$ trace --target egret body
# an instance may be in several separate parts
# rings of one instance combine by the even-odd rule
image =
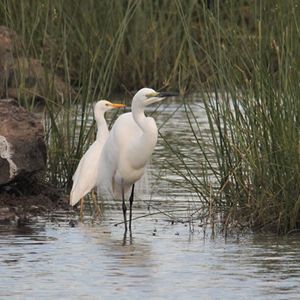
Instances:
[[[99,168],[98,185],[100,189],[104,189],[114,194],[115,198],[122,199],[122,204],[125,228],[125,233],[127,230],[126,208],[125,198],[126,194],[131,190],[129,201],[130,207],[129,229],[131,230],[132,212],[132,208],[134,193],[134,185],[144,174],[146,165],[152,154],[157,143],[158,131],[155,120],[151,117],[146,117],[144,113],[146,107],[154,103],[162,101],[165,97],[178,95],[177,93],[157,92],[153,89],[143,88],[136,93],[132,101],[132,112],[125,113],[118,117],[113,126],[103,148],[99,162]]]
[[[72,189],[70,195],[70,204],[73,206],[77,204],[80,200],[96,186],[98,173],[99,161],[102,149],[109,135],[109,131],[104,115],[109,110],[126,106],[122,104],[112,103],[106,100],[100,100],[95,104],[94,111],[94,116],[96,121],[97,127],[97,134],[95,142],[91,145],[85,154],[83,155],[73,176],[73,184]]]

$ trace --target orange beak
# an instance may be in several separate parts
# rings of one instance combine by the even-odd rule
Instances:
[[[114,108],[119,108],[126,107],[126,105],[117,103],[113,103],[110,105]]]

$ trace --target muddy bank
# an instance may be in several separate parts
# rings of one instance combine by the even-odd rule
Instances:
[[[47,183],[18,182],[10,185],[0,187],[0,223],[21,223],[27,221],[31,218],[47,214],[55,210],[70,210],[71,208],[68,203],[68,198],[62,191]]]
[[[0,223],[20,222],[28,220],[32,217],[50,212],[57,209],[69,209],[68,200],[62,191],[45,182],[47,165],[47,151],[44,139],[44,129],[41,119],[37,118],[34,114],[27,111],[19,105],[15,100],[9,99],[2,99],[0,102]]]

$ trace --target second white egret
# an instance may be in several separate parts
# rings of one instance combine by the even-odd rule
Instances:
[[[99,100],[95,105],[94,110],[94,114],[97,126],[97,134],[96,139],[86,152],[81,159],[75,172],[73,176],[73,184],[72,189],[70,195],[70,204],[73,206],[77,204],[81,199],[83,205],[83,197],[93,189],[96,185],[98,172],[99,162],[100,157],[103,146],[109,136],[109,132],[107,124],[104,115],[108,110],[124,107],[126,106],[124,104],[112,103],[106,100]]]

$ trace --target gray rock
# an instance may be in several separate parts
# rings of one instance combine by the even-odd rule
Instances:
[[[27,179],[38,173],[43,173],[46,169],[46,146],[44,140],[44,132],[41,120],[33,114],[26,111],[24,108],[20,107],[16,101],[11,99],[2,99],[0,102],[0,185],[6,184],[12,181],[24,178]]]
[[[0,26],[0,98],[13,98],[17,99],[24,98],[33,98],[44,99],[46,95],[49,95],[49,85],[53,87],[53,91],[57,98],[63,100],[71,95],[75,95],[75,93],[71,87],[63,81],[60,77],[55,74],[48,68],[44,66],[40,60],[29,57],[22,56],[24,46],[22,46],[21,38],[17,34],[15,31],[5,26]]]

